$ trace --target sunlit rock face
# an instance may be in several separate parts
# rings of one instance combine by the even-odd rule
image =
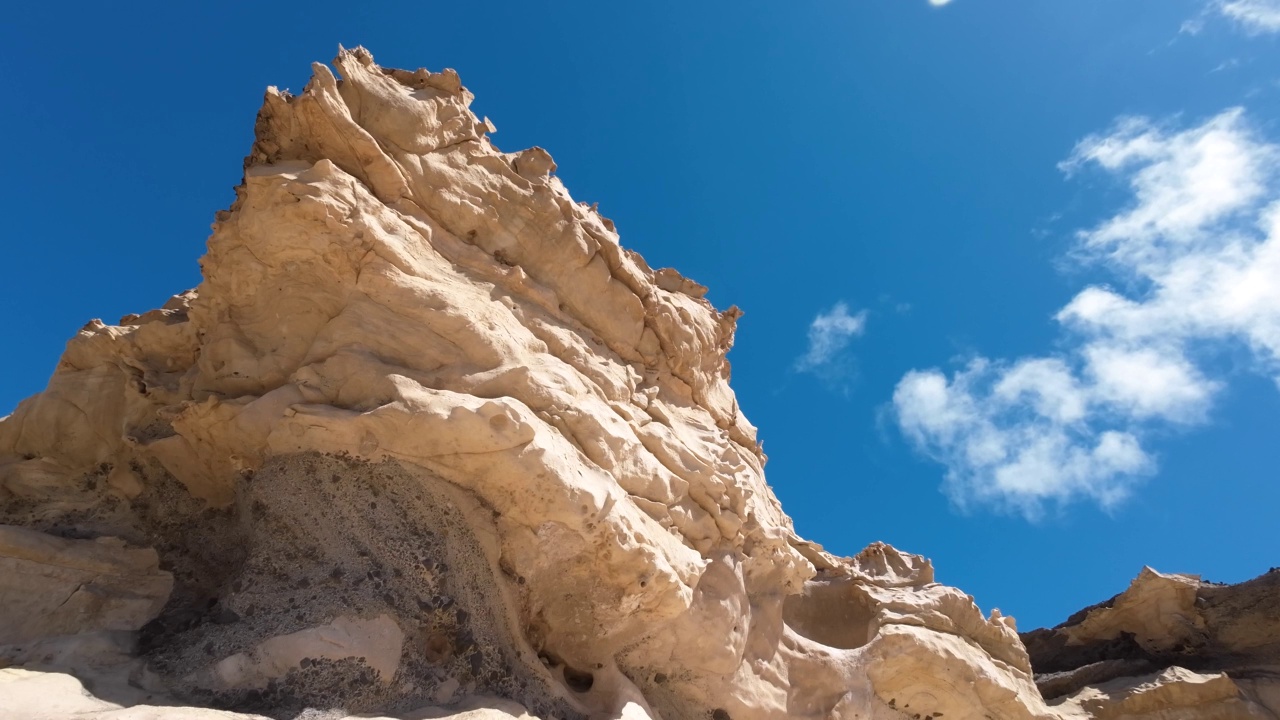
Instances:
[[[1275,568],[1258,578],[1231,586],[1201,581],[1198,576],[1161,573],[1146,567],[1124,592],[1100,604],[1082,610],[1057,627],[1032,631],[1022,636],[1030,652],[1040,690],[1052,705],[1065,713],[1101,718],[1185,718],[1189,720],[1280,718],[1280,569]]]
[[[360,48],[320,65],[300,96],[268,89],[235,203],[216,217],[199,287],[115,326],[91,321],[70,342],[48,387],[0,423],[0,565],[0,649],[13,668],[0,672],[0,714],[35,717],[231,717],[202,707],[288,718],[309,708],[393,716],[770,719],[775,718],[1053,718],[1068,710],[1044,704],[1011,618],[983,616],[964,592],[937,584],[929,561],[877,543],[854,558],[836,558],[798,537],[766,482],[755,429],[738,410],[726,362],[739,312],[712,308],[704,287],[622,248],[613,223],[569,196],[544,150],[498,151],[456,73],[383,69]],[[148,715],[147,704],[188,705]]]

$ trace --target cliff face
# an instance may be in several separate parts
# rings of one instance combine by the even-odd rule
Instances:
[[[929,561],[876,544],[854,558],[836,558],[798,537],[767,485],[755,430],[737,409],[726,360],[739,311],[713,309],[700,285],[622,248],[612,222],[570,198],[545,150],[500,153],[455,73],[383,69],[360,48],[335,59],[342,81],[320,63],[302,95],[268,90],[235,204],[216,217],[199,287],[115,326],[92,321],[71,340],[48,387],[0,423],[0,656],[26,669],[0,670],[0,710],[55,718],[170,702],[291,718],[307,707],[387,714],[631,718],[1048,718],[1093,711],[1045,705],[1034,683],[1030,660],[1010,618],[984,617],[964,592],[935,583]],[[70,671],[99,698],[86,697],[74,679],[38,670]]]
[[[1077,613],[1058,627],[1023,633],[1042,695],[1057,707],[1101,718],[1143,716],[1178,718],[1272,718],[1280,716],[1280,568],[1238,585],[1207,583],[1194,576],[1161,573],[1145,568],[1124,593]]]

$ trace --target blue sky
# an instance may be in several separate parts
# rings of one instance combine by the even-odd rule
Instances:
[[[767,476],[802,534],[844,555],[878,539],[934,559],[940,579],[1017,618],[1022,629],[1059,622],[1076,609],[1119,592],[1144,564],[1238,582],[1280,563],[1277,420],[1280,416],[1280,213],[1280,0],[848,0],[842,3],[339,3],[319,0],[306,4],[218,3],[28,4],[10,10],[3,26],[0,131],[8,141],[0,198],[4,218],[0,310],[8,325],[0,366],[0,413],[42,388],[66,341],[87,319],[144,311],[194,284],[213,212],[229,205],[265,86],[302,89],[312,60],[329,61],[338,45],[364,44],[384,66],[457,68],[504,150],[545,146],[576,199],[596,203],[652,266],[673,266],[709,287],[713,303],[745,309],[732,358],[735,390],[770,454]]]

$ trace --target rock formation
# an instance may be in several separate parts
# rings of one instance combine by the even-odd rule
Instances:
[[[113,326],[91,321],[70,342],[47,388],[0,423],[0,657],[16,667],[0,670],[0,715],[19,717],[234,717],[220,709],[284,719],[315,710],[407,717],[710,718],[1008,719],[1133,716],[1179,704],[1196,682],[1224,698],[1230,681],[1176,673],[1121,692],[1068,681],[1071,703],[1045,704],[1011,617],[984,616],[964,592],[935,583],[930,562],[877,543],[853,558],[836,558],[798,536],[767,485],[755,430],[737,409],[726,360],[739,311],[713,309],[700,285],[622,248],[612,222],[568,195],[544,149],[501,153],[455,72],[385,70],[360,48],[320,65],[300,96],[268,89],[235,203],[216,217],[199,287]],[[1162,616],[1132,625],[1127,603],[1120,601],[1055,647],[1106,638],[1119,626],[1143,639],[1200,629]]]
[[[1275,569],[1251,581],[1231,586],[1204,582],[1195,576],[1159,573],[1146,567],[1126,591],[1101,604],[1084,609],[1053,629],[1036,630],[1023,635],[1043,697],[1065,710],[1099,718],[1144,717],[1203,719],[1280,717],[1280,569]]]

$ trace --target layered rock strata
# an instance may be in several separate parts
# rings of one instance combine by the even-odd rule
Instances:
[[[205,717],[212,707],[281,718],[315,709],[418,717],[767,718],[1052,718],[1064,711],[1044,704],[1011,618],[984,616],[964,592],[935,583],[929,561],[876,544],[854,558],[836,558],[798,537],[763,477],[764,455],[730,388],[727,360],[739,311],[712,308],[702,286],[622,248],[612,222],[568,195],[544,149],[501,153],[455,73],[383,69],[360,49],[339,52],[335,73],[320,63],[300,96],[268,90],[236,200],[214,223],[199,287],[113,326],[94,320],[71,340],[47,388],[0,422],[0,562],[17,569],[0,591],[19,600],[0,608],[0,657],[24,668],[0,671],[0,704],[65,692],[70,704],[10,705],[7,711],[45,717],[146,715],[146,706],[182,704],[157,716]]]
[[[1039,689],[1054,707],[1099,718],[1280,718],[1280,568],[1235,586],[1204,582],[1197,576],[1160,573],[1146,567],[1124,593],[1077,613],[1056,628],[1037,630],[1021,635],[1032,660]]]

